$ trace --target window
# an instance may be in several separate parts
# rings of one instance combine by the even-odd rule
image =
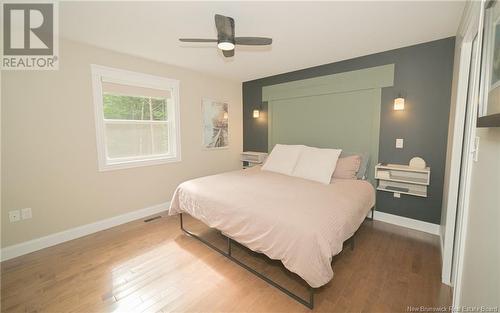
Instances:
[[[100,171],[158,164],[170,162],[180,161],[179,104],[179,82],[175,80],[95,65],[91,65],[92,74],[95,110],[99,167]]]

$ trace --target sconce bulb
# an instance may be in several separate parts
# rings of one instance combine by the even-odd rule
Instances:
[[[254,110],[253,111],[253,118],[259,118],[260,114],[260,111],[256,109]]]
[[[394,100],[394,110],[404,110],[405,104],[405,99],[400,97],[395,99]]]

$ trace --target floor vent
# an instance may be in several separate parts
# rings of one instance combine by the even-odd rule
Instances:
[[[150,222],[157,219],[161,218],[163,216],[154,216],[156,217],[152,217],[144,220],[144,222]]]

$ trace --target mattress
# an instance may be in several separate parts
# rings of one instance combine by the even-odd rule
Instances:
[[[342,251],[343,242],[353,235],[375,203],[375,190],[369,182],[363,180],[335,179],[328,185],[262,170],[258,166],[249,169],[230,172],[189,180],[179,185],[174,194],[168,214],[186,213],[200,220],[210,227],[218,229],[231,238],[254,251],[262,253],[273,259],[280,260],[287,269],[299,275],[312,287],[319,287],[329,282],[333,276],[331,264],[332,257]]]

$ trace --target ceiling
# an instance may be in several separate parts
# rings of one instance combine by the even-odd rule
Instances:
[[[132,2],[60,2],[60,32],[62,37],[117,51],[195,70],[237,81],[245,81],[378,52],[443,38],[455,35],[464,6],[464,2],[450,1],[431,1],[307,2],[152,2],[136,1]],[[179,42],[178,37],[216,38],[214,19],[215,13],[234,17],[236,36],[264,36],[273,38],[273,44],[269,47],[237,46],[235,56],[231,58],[224,58],[214,43],[188,44]]]

